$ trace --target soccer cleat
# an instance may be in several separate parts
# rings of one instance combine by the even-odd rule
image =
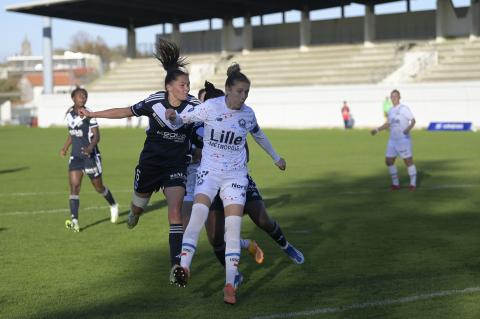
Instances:
[[[390,189],[391,191],[400,190],[400,185],[398,185],[392,184],[390,187]]]
[[[251,240],[250,239],[250,243],[248,247],[248,251],[253,258],[255,259],[256,263],[260,264],[263,263],[264,259],[264,254],[262,250],[256,242],[257,241]]]
[[[170,283],[178,286],[179,287],[186,287],[188,282],[189,276],[189,270],[186,268],[181,267],[181,266],[177,264],[172,267],[170,275]]]
[[[416,186],[414,185],[409,185],[409,191],[413,192],[416,191]]]
[[[75,232],[80,232],[80,229],[78,221],[77,222],[69,220],[66,220],[65,223],[66,228]]]
[[[118,221],[119,215],[119,207],[117,203],[113,204],[115,205],[110,206],[111,223],[116,223]]]
[[[297,264],[303,264],[305,260],[303,254],[293,246],[289,243],[288,243],[286,248],[283,249],[285,253],[289,256],[292,261]]]
[[[134,213],[130,211],[128,215],[127,222],[127,226],[129,229],[133,229],[138,223],[140,215]]]
[[[235,289],[231,284],[227,284],[224,288],[224,302],[227,304],[234,305],[236,302],[236,296]]]
[[[242,283],[244,279],[243,275],[239,272],[237,270],[237,274],[235,275],[234,282],[234,286],[235,290],[238,290],[239,287]]]

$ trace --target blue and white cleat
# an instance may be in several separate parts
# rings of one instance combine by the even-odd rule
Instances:
[[[292,261],[297,264],[303,264],[305,260],[303,254],[292,245],[289,243],[288,243],[286,248],[283,249],[285,253],[289,256]]]
[[[243,283],[244,277],[238,270],[236,276],[235,274],[234,285],[234,289],[237,290],[238,290],[239,286]]]

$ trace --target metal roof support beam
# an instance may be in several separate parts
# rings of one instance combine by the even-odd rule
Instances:
[[[136,33],[133,24],[130,24],[129,28],[127,30],[127,57],[130,58],[135,58],[136,56],[137,49],[136,46]]]
[[[445,40],[447,28],[447,16],[449,8],[448,7],[450,4],[450,0],[437,0],[436,19],[436,41],[438,42],[442,42]]]
[[[172,25],[172,31],[171,38],[170,38],[172,42],[176,43],[180,48],[181,44],[181,40],[180,25],[178,22],[174,22]]]
[[[231,51],[231,45],[233,30],[232,18],[228,17],[223,19],[223,26],[221,32],[221,42],[222,54],[226,54],[229,51]]]
[[[53,66],[52,55],[53,57],[52,50],[52,18],[48,17],[44,17],[43,20],[43,81],[43,94],[53,94]]]
[[[252,50],[253,46],[253,33],[251,21],[251,17],[249,14],[244,17],[243,38],[243,49],[242,54],[247,54]]]
[[[309,15],[309,11],[310,12],[308,7],[304,7],[301,13],[300,30],[300,50],[303,51],[307,51],[308,47],[311,43],[311,23]]]
[[[470,13],[471,19],[470,40],[475,40],[479,38],[480,36],[480,0],[471,0],[471,4],[469,9],[471,14]]]
[[[364,30],[364,45],[367,46],[373,46],[373,42],[375,41],[376,35],[376,26],[374,5],[373,3],[365,4]]]

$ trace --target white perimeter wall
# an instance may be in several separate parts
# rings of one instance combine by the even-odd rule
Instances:
[[[384,123],[382,105],[385,97],[394,88],[400,90],[402,97],[402,102],[410,107],[417,121],[417,128],[425,128],[432,121],[452,121],[473,122],[475,127],[480,127],[480,82],[467,82],[461,83],[402,84],[397,86],[379,85],[320,86],[316,87],[252,88],[247,103],[255,110],[259,124],[266,128],[340,128],[344,126],[340,111],[343,99],[347,101],[354,117],[356,127],[374,127]],[[39,126],[44,127],[55,125],[65,125],[64,118],[65,112],[72,103],[69,95],[42,95],[35,100],[35,104],[38,108]],[[99,110],[114,107],[124,107],[135,103],[147,97],[151,92],[92,93],[89,96],[87,106],[94,110]],[[126,119],[116,120],[99,119],[100,126],[126,126]],[[131,124],[136,125],[136,120]],[[145,118],[144,124],[148,123]]]

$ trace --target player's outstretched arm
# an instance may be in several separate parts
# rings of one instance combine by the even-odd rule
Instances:
[[[93,112],[88,110],[84,108],[78,111],[80,116],[84,116],[92,118],[101,118],[120,119],[132,116],[134,115],[132,112],[130,107],[126,107],[122,108],[115,108],[99,111]]]
[[[274,161],[275,165],[281,169],[281,170],[285,170],[286,166],[286,164],[285,160],[278,155],[273,148],[269,140],[262,130],[257,126],[256,130],[251,132],[252,136],[257,143],[265,152],[271,156]]]
[[[278,167],[279,167],[280,170],[285,170],[286,168],[286,162],[283,158],[279,158],[281,159],[274,164]]]
[[[379,127],[374,129],[370,132],[372,136],[376,135],[377,133],[381,131],[389,128],[390,124],[387,122],[385,123]]]
[[[68,135],[63,147],[62,148],[60,151],[60,155],[63,157],[67,155],[66,154],[69,148],[72,143],[71,135]]]

